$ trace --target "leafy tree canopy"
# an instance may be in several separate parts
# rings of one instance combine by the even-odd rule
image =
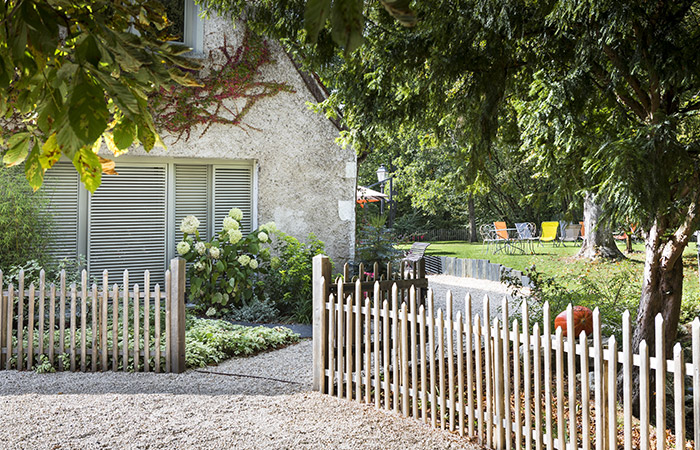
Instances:
[[[147,151],[161,143],[148,108],[148,94],[174,81],[183,84],[194,84],[193,80],[186,70],[199,67],[183,55],[190,49],[180,44],[168,42],[167,22],[161,3],[151,0],[15,0],[0,3],[0,115],[2,122],[1,144],[4,149],[3,163],[10,166],[24,162],[27,179],[36,190],[42,183],[44,172],[52,167],[62,155],[70,159],[78,171],[85,186],[93,192],[99,186],[103,169],[109,170],[110,162],[96,155],[103,141],[115,155],[126,151],[132,145],[141,143]]]
[[[621,220],[639,222],[647,232],[647,258],[634,346],[644,339],[654,343],[653,320],[658,312],[666,319],[668,349],[674,340],[682,292],[682,253],[700,219],[699,115],[700,105],[700,0],[621,2],[617,0],[601,0],[593,2],[499,0],[432,0],[413,3],[416,26],[403,28],[376,2],[345,0],[346,21],[320,20],[317,40],[299,25],[305,6],[303,0],[285,0],[284,7],[258,1],[245,8],[234,0],[203,0],[221,10],[246,13],[258,29],[282,39],[323,76],[335,93],[325,104],[340,109],[353,132],[349,137],[361,148],[368,148],[379,130],[398,130],[407,123],[419,129],[432,129],[444,143],[454,139],[468,154],[465,176],[475,176],[489,160],[498,144],[516,134],[526,161],[535,163],[535,176],[546,177],[559,185],[590,190],[603,200],[604,211]],[[365,45],[356,49],[347,43],[345,59],[331,37],[340,24],[362,30]],[[306,1],[306,11],[314,11],[313,5],[324,2]],[[365,21],[350,21],[361,10]],[[518,124],[513,129],[504,125],[505,121]]]

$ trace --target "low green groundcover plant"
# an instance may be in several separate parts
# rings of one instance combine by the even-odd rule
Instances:
[[[248,327],[232,324],[222,320],[190,318],[187,325],[186,338],[186,364],[188,368],[197,368],[220,363],[220,362],[233,356],[247,356],[267,350],[277,348],[298,342],[299,336],[287,328],[282,327],[268,328],[263,326],[253,327]]]
[[[298,342],[299,336],[287,328],[279,327],[273,328],[240,326],[221,320],[205,319],[188,316],[186,324],[186,368],[198,368],[218,363],[233,356],[246,356]],[[70,355],[66,353],[57,353],[53,365],[45,354],[36,355],[33,361],[32,369],[39,373],[55,372],[62,365],[66,371],[70,368]],[[92,356],[89,346],[93,335],[91,325],[84,330],[88,349],[85,362],[87,367],[92,366]],[[43,338],[45,351],[48,352],[50,331],[45,331],[42,338],[37,331],[33,335],[34,349],[39,348],[39,341]],[[23,341],[24,354],[21,363],[22,368],[27,368],[28,331],[24,326]],[[75,336],[78,352],[76,365],[80,368],[80,344],[82,340],[82,330],[78,328]],[[133,354],[134,333],[132,320],[129,320],[129,355]],[[66,330],[63,345],[67,351],[70,347],[70,333]],[[17,355],[13,355],[10,361],[10,368],[15,370],[18,366]],[[127,359],[126,371],[134,371],[133,357]],[[120,350],[123,345],[120,322],[117,346]],[[150,342],[152,346],[155,341],[154,325],[150,326]],[[164,355],[166,339],[164,331],[161,335],[161,347]],[[53,330],[56,349],[60,338],[58,330]],[[108,333],[107,347],[112,349],[112,333]],[[155,360],[152,356],[148,361],[152,371],[155,367]],[[120,357],[117,369],[123,371],[123,359]],[[108,357],[108,367],[112,367],[112,358],[110,349]],[[14,335],[12,344],[13,348],[17,349],[17,339]],[[140,338],[140,349],[144,348],[143,334]],[[161,362],[161,371],[165,370],[164,356]],[[160,316],[163,321],[166,313],[163,309]],[[140,361],[140,370],[143,370],[143,357]],[[133,309],[130,308],[129,315],[133,318]],[[160,329],[165,331],[165,323],[163,322]],[[110,321],[108,329],[112,327]]]

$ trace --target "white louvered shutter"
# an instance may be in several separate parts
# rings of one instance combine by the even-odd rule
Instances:
[[[217,234],[222,228],[222,222],[224,217],[226,217],[230,209],[235,208],[241,209],[243,213],[243,219],[241,223],[241,229],[244,235],[252,231],[253,191],[252,168],[248,167],[235,168],[214,166],[214,229]]]
[[[80,183],[79,176],[74,166],[70,163],[59,162],[46,172],[43,184],[41,189],[49,199],[48,210],[53,222],[52,231],[52,241],[49,248],[49,253],[58,260],[65,258],[73,259],[78,255],[79,197]]]
[[[199,232],[201,240],[208,240],[209,234],[209,228],[208,211],[209,207],[208,186],[208,166],[204,165],[185,165],[175,164],[175,244],[182,240],[183,234],[180,230],[180,225],[184,217],[188,215],[193,215],[197,217],[200,222]]]
[[[121,280],[123,269],[129,269],[131,284],[136,283],[143,284],[143,273],[147,268],[151,273],[151,282],[163,285],[166,260],[166,166],[150,165],[126,165],[115,168],[120,175],[104,175],[99,189],[90,197],[90,203],[88,255],[90,276],[101,280],[101,272],[106,268],[110,273],[110,280],[114,282]]]

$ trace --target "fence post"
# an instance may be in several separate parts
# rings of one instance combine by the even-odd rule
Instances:
[[[185,371],[185,285],[186,281],[185,274],[185,260],[179,257],[171,259],[170,271],[171,273],[171,295],[168,300],[170,303],[170,317],[171,321],[170,330],[170,347],[169,351],[171,356],[171,372],[176,373],[181,373]]]
[[[313,281],[313,384],[313,390],[324,392],[325,364],[328,350],[327,345],[327,335],[328,321],[326,312],[325,303],[328,299],[331,283],[331,263],[327,256],[319,254],[313,257],[313,267],[312,271]],[[339,297],[339,301],[344,300]]]
[[[414,263],[414,279],[422,279],[426,278],[426,263],[425,258],[421,258],[420,260]],[[416,296],[420,304],[423,304],[427,291],[426,289],[418,288],[416,294]]]

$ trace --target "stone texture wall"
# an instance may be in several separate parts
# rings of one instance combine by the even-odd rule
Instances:
[[[278,82],[284,81],[293,87],[296,93],[283,93],[259,101],[245,117],[246,129],[216,124],[200,137],[201,131],[193,133],[189,140],[176,142],[173,137],[163,136],[169,150],[155,149],[149,153],[154,156],[198,158],[222,158],[236,160],[256,160],[258,169],[258,224],[274,221],[281,230],[302,240],[311,232],[326,243],[327,254],[338,264],[354,257],[356,159],[353,149],[343,149],[335,143],[339,131],[327,118],[310,110],[307,103],[314,100],[292,63],[276,42],[269,42],[275,63],[263,67],[263,79]],[[229,45],[236,46],[241,43],[244,27],[239,23],[234,27],[230,20],[219,17],[212,17],[204,22],[204,52],[222,46],[225,34]],[[149,156],[141,149],[129,151],[129,156]]]

